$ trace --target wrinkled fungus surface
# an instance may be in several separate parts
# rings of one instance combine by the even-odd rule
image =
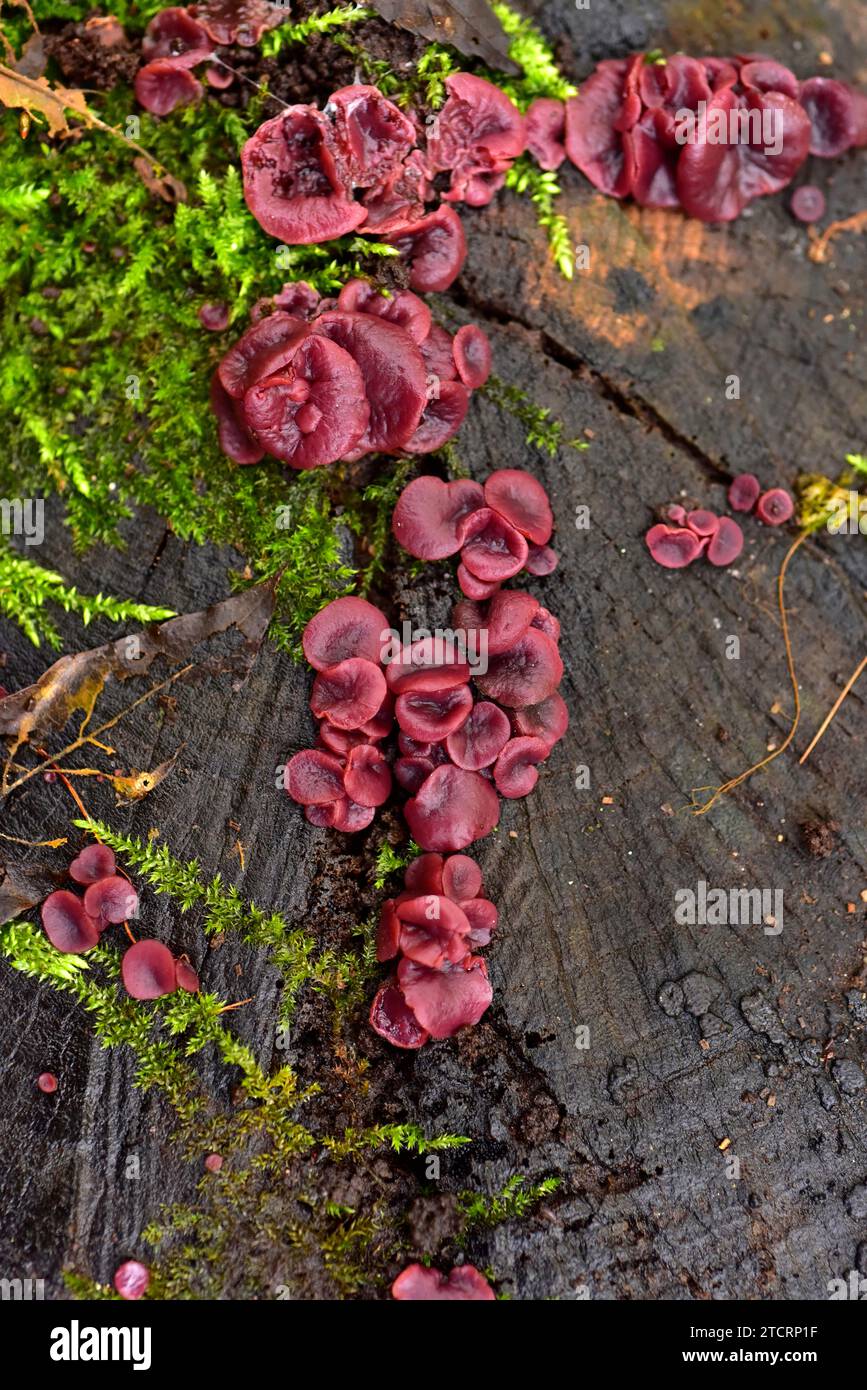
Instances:
[[[783,524],[790,519],[794,511],[794,503],[790,494],[781,488],[775,488],[767,491],[760,496],[756,504],[756,515],[765,525],[776,526]]]
[[[387,692],[385,677],[379,666],[362,658],[353,657],[345,660],[319,673],[314,682],[310,705],[315,717],[324,718],[339,729],[354,730],[375,717],[381,707]]]
[[[490,367],[490,346],[482,330],[467,324],[454,337],[433,323],[429,308],[411,289],[386,295],[370,282],[356,278],[344,285],[336,301],[322,300],[306,282],[285,286],[278,294],[256,304],[251,325],[221,360],[210,393],[222,450],[238,464],[257,463],[267,454],[299,471],[328,465],[342,459],[354,461],[371,452],[424,454],[441,448],[456,434],[466,415],[473,387],[484,383]]]
[[[738,58],[693,58],[679,53],[660,63],[640,52],[627,58],[600,61],[577,95],[567,100],[565,146],[568,157],[601,192],[620,198],[631,196],[642,206],[680,208],[691,216],[710,222],[733,220],[756,198],[774,193],[790,183],[809,153],[829,158],[867,141],[867,97],[842,82],[819,76],[800,84],[788,67],[757,54]],[[544,126],[556,116],[547,110],[528,122],[532,144],[538,144],[540,163],[546,156]]]
[[[114,875],[116,864],[114,852],[110,847],[97,843],[86,846],[72,862],[69,867],[69,875],[76,883],[86,886]]]
[[[742,529],[733,519],[723,515],[719,520],[719,525],[710,540],[706,553],[709,563],[716,566],[727,566],[735,561],[743,549],[744,539]]]
[[[203,93],[202,85],[188,68],[171,59],[157,59],[140,69],[135,78],[134,87],[136,99],[144,109],[157,116],[166,116],[178,107],[196,102]]]
[[[493,786],[479,774],[449,765],[434,768],[416,795],[406,803],[404,813],[413,838],[423,849],[442,851],[458,851],[490,833],[499,820],[499,802]]]
[[[748,512],[752,511],[759,496],[761,488],[758,478],[754,474],[745,473],[736,476],[730,485],[728,491],[728,501],[732,509],[739,512]]]
[[[790,206],[793,214],[800,222],[811,223],[818,221],[824,216],[826,209],[826,202],[825,197],[821,190],[814,185],[804,184],[796,189],[792,196]]]
[[[407,1049],[419,1048],[430,1039],[430,1035],[419,1023],[396,983],[387,981],[377,993],[371,1006],[370,1021],[372,1029],[394,1046]]]
[[[313,105],[293,105],[258,128],[241,151],[245,194],[249,209],[265,231],[288,244],[319,243],[357,229],[392,242],[409,265],[411,288],[424,291],[443,290],[454,281],[465,260],[466,244],[461,222],[450,203],[484,206],[502,186],[514,160],[526,148],[526,120],[507,95],[487,80],[467,73],[453,73],[446,78],[447,100],[433,120],[426,123],[410,111],[405,113],[373,85],[356,84],[333,92],[322,110]]]
[[[484,959],[469,955],[460,963],[446,963],[438,969],[421,964],[405,956],[398,965],[397,979],[405,1000],[420,1024],[435,1039],[451,1037],[461,1028],[476,1025],[491,1003],[492,992]]]
[[[506,94],[484,79],[465,73],[456,73],[446,78],[447,100],[435,119],[427,141],[426,164],[431,176],[445,172],[450,172],[450,190],[443,195],[448,201],[464,201],[472,206],[486,206],[504,182],[506,173],[515,159],[526,148],[526,129],[524,117]]]
[[[557,169],[566,157],[565,139],[565,107],[563,102],[552,98],[536,98],[526,112],[527,149],[542,169],[549,171]]]
[[[395,537],[407,552],[422,560],[438,560],[455,554],[460,549],[459,526],[467,516],[484,505],[484,492],[478,484],[469,480],[445,482],[433,476],[422,476],[412,481],[402,492],[393,512],[392,529]]]
[[[528,795],[534,788],[538,779],[537,765],[546,759],[550,750],[548,743],[540,738],[529,736],[518,736],[507,742],[494,767],[494,781],[500,795],[507,798],[516,798]]]
[[[89,916],[100,924],[100,930],[111,924],[118,924],[136,916],[138,912],[138,894],[128,880],[117,875],[112,875],[99,879],[88,886],[84,895],[84,907]]]
[[[347,596],[333,601],[312,618],[306,626],[302,640],[304,655],[311,666],[320,671],[351,657],[361,657],[369,661],[379,661],[382,652],[383,634],[389,630],[389,622],[381,610],[361,597]]]

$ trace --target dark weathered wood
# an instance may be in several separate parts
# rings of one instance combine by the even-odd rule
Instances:
[[[792,707],[772,586],[789,538],[746,520],[747,548],[734,570],[667,573],[651,565],[641,540],[657,505],[685,494],[721,508],[726,477],[745,469],[790,485],[799,469],[834,471],[865,434],[864,290],[867,238],[840,237],[827,264],[813,265],[783,197],[763,200],[735,225],[714,229],[602,200],[568,169],[563,202],[575,240],[590,246],[591,268],[567,286],[550,267],[530,210],[510,196],[466,218],[471,250],[453,312],[487,326],[498,373],[562,416],[569,434],[592,431],[591,449],[550,460],[524,444],[522,427],[477,396],[460,438],[460,455],[478,478],[497,466],[531,467],[553,493],[561,567],[532,588],[561,619],[572,725],[529,800],[505,805],[499,833],[477,851],[503,924],[489,952],[495,1006],[472,1036],[397,1058],[356,1027],[371,1060],[370,1112],[474,1136],[472,1153],[442,1160],[442,1187],[499,1186],[513,1172],[562,1175],[565,1185],[537,1219],[503,1226],[473,1249],[517,1297],[656,1298],[826,1298],[828,1280],[853,1268],[865,1223],[851,1191],[867,1180],[864,1064],[865,904],[864,692],[856,688],[805,768],[789,753],[698,820],[685,809],[691,788],[733,776],[785,736]],[[5,1102],[0,1160],[14,1190],[1,1267],[48,1278],[55,1293],[64,1261],[106,1278],[162,1199],[189,1196],[196,1174],[173,1159],[160,1102],[128,1092],[129,1060],[93,1046],[84,1020],[64,1001],[5,970],[0,974]],[[152,766],[187,740],[179,771],[147,802],[111,817],[141,835],[157,823],[167,843],[294,918],[333,931],[328,901],[347,876],[346,852],[274,791],[274,766],[309,737],[306,672],[266,649],[240,697],[225,682],[180,692],[175,725],[144,707],[117,736],[119,763]],[[843,76],[863,71],[867,40],[859,9],[745,5],[735,18],[676,5],[574,7],[535,5],[542,25],[572,47],[576,79],[597,59],[642,45],[772,51],[806,77],[829,48]],[[867,547],[862,537],[819,538],[792,565],[788,593],[803,705],[801,751],[864,650]],[[54,526],[43,555],[78,584],[191,610],[225,593],[225,555],[182,545],[150,517],[130,526],[130,551],[74,559]],[[697,883],[784,889],[785,929],[676,926],[674,893]],[[277,978],[257,954],[232,948],[208,957],[208,982],[221,989],[257,993],[234,1025],[266,1061],[273,1045]],[[69,816],[63,788],[39,783],[2,814],[6,833],[43,838]],[[447,613],[452,588],[444,570],[418,583],[393,575],[394,611],[431,622]],[[831,216],[847,216],[863,204],[864,153],[810,169],[828,193]],[[195,911],[182,918],[156,898],[151,921],[163,938],[202,955]],[[34,677],[46,662],[18,633],[3,630],[9,686]],[[836,821],[841,830],[830,858],[809,858],[797,827],[808,818]],[[64,1103],[47,1114],[32,1078],[45,1067],[64,1072]],[[239,822],[248,862],[241,873],[228,820]],[[62,625],[70,648],[91,642],[71,620]],[[125,1180],[124,1158],[139,1153],[142,1180]],[[87,790],[95,813],[110,809],[106,789]],[[725,376],[740,376],[741,400],[725,400]],[[740,637],[740,660],[725,659],[727,635]],[[574,527],[577,506],[590,506],[590,530]],[[588,766],[590,790],[575,789],[577,767]],[[580,1026],[590,1028],[590,1049],[575,1048]],[[740,1159],[740,1179],[726,1176],[729,1156]],[[348,932],[352,914],[341,904],[338,929]]]

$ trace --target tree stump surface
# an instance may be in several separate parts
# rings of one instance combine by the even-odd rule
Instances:
[[[692,788],[722,784],[784,739],[793,713],[774,585],[791,533],[743,518],[746,546],[734,568],[667,572],[652,565],[642,539],[659,505],[684,497],[723,511],[727,479],[744,470],[789,488],[800,470],[837,475],[847,452],[864,451],[867,392],[864,341],[867,236],[839,235],[822,265],[808,259],[808,233],[788,213],[789,193],[757,201],[737,223],[712,227],[601,198],[567,165],[561,206],[590,263],[570,284],[557,277],[528,203],[503,193],[489,209],[464,213],[470,255],[462,278],[437,311],[490,332],[498,378],[522,388],[590,446],[549,457],[526,444],[522,425],[477,394],[458,440],[459,455],[477,479],[498,467],[530,468],[552,493],[561,565],[551,577],[528,585],[560,619],[571,726],[527,800],[504,803],[499,832],[473,848],[502,923],[487,951],[495,1003],[473,1034],[399,1056],[355,1023],[383,1115],[474,1138],[469,1157],[442,1155],[442,1186],[498,1189],[513,1172],[564,1180],[537,1215],[498,1226],[487,1238],[488,1261],[512,1296],[526,1298],[697,1299],[828,1297],[828,1281],[857,1267],[867,1183],[866,986],[865,682],[855,688],[805,766],[797,760],[866,648],[867,547],[862,536],[818,536],[799,550],[786,586],[803,713],[794,747],[700,818],[687,809]],[[106,1281],[164,1201],[189,1200],[197,1176],[168,1143],[173,1121],[156,1094],[132,1090],[129,1053],[103,1050],[70,1000],[4,967],[0,972],[4,1122],[0,1139],[6,1206],[0,1261],[4,1273],[42,1277],[56,1298],[69,1265]],[[308,671],[266,645],[240,693],[227,678],[178,689],[175,712],[145,704],[114,732],[119,764],[152,768],[185,744],[175,773],[142,804],[116,811],[108,787],[86,786],[91,812],[140,837],[158,825],[161,843],[322,936],[351,921],[355,847],[310,825],[275,785],[275,768],[311,738]],[[745,4],[732,15],[678,4],[529,7],[578,81],[597,59],[641,48],[771,52],[806,78],[830,50],[834,76],[867,81],[867,20],[857,4]],[[128,550],[73,555],[55,507],[39,559],[79,586],[192,612],[225,595],[231,554],[181,543],[152,515],[127,525]],[[262,952],[231,943],[207,954],[207,985],[230,997],[256,996],[232,1024],[266,1065],[273,1052],[279,977]],[[784,927],[677,925],[675,893],[698,885],[784,891]],[[5,833],[34,840],[63,833],[72,808],[61,785],[34,779],[1,814]],[[456,588],[446,566],[428,566],[422,581],[391,576],[391,612],[429,626],[445,620]],[[864,206],[864,151],[833,161],[810,160],[800,178],[826,190],[829,218],[845,218]],[[149,893],[147,930],[202,960],[200,919]],[[9,689],[36,679],[51,658],[4,624]],[[114,630],[63,618],[64,651],[93,646]],[[838,825],[830,856],[811,856],[799,827],[811,820]],[[62,1094],[47,1104],[34,1079],[45,1068],[62,1076]],[[205,1056],[202,1070],[217,1094],[228,1090],[227,1070]],[[300,1026],[290,1056],[312,1068]],[[129,1155],[140,1157],[140,1179],[126,1177]],[[740,639],[740,659],[726,659],[729,637]],[[730,376],[739,377],[740,399],[725,396]]]

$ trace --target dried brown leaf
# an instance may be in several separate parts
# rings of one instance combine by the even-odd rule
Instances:
[[[34,33],[27,40],[22,49],[20,57],[12,65],[17,73],[28,78],[39,78],[44,74],[47,64],[47,57],[43,37],[40,33]]]
[[[90,110],[83,92],[74,88],[67,88],[60,85],[52,86],[43,76],[30,77],[0,63],[0,104],[9,108],[23,110],[30,114],[38,114],[44,117],[48,123],[48,134],[52,136],[69,134],[70,128],[67,121],[67,112],[71,111],[88,126],[103,125]]]
[[[274,605],[274,582],[253,586],[202,611],[176,617],[161,624],[80,653],[61,657],[32,685],[0,699],[0,736],[10,741],[10,760],[18,748],[47,732],[62,730],[76,711],[84,714],[83,728],[91,716],[96,702],[108,681],[124,682],[147,674],[159,659],[167,672],[193,662],[195,675],[204,677],[230,672],[236,677],[236,689],[248,675],[269,625]],[[197,649],[212,638],[234,630],[244,641],[232,651],[197,657]]]
[[[118,805],[127,805],[142,799],[153,791],[173,770],[184,745],[181,745],[171,757],[156,768],[149,771],[133,769],[128,776],[111,776],[109,779],[116,795]]]
[[[487,0],[370,0],[372,6],[385,20],[424,38],[450,45],[466,56],[480,60],[504,73],[515,74],[520,70],[509,57],[509,40]]]
[[[157,174],[151,162],[141,156],[137,156],[133,161],[133,167],[149,191],[157,196],[163,201],[172,205],[188,202],[188,195],[186,187],[182,181],[167,173],[161,176]]]
[[[10,921],[42,902],[57,886],[64,876],[38,864],[27,864],[14,862],[0,863],[0,925]]]

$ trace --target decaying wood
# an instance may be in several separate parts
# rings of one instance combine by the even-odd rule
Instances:
[[[516,1297],[626,1299],[817,1298],[865,1257],[859,1189],[867,1180],[865,1092],[865,691],[854,687],[807,765],[797,766],[806,738],[699,819],[687,811],[693,787],[720,784],[785,738],[793,715],[773,586],[790,537],[745,520],[746,548],[734,569],[668,573],[650,564],[642,539],[658,504],[687,497],[721,509],[728,477],[742,470],[790,487],[798,470],[834,472],[865,435],[865,239],[840,236],[819,265],[783,197],[761,200],[735,225],[713,228],[599,199],[574,170],[564,171],[565,209],[574,241],[590,248],[590,268],[566,285],[549,264],[531,209],[507,195],[466,218],[470,259],[446,311],[490,331],[497,374],[551,408],[591,448],[550,459],[525,446],[522,427],[477,395],[459,440],[460,455],[479,479],[494,467],[531,467],[554,497],[560,568],[533,588],[561,619],[571,727],[528,800],[506,804],[499,832],[477,849],[502,925],[488,953],[495,1005],[468,1037],[397,1057],[358,1025],[358,1044],[370,1059],[371,1108],[475,1139],[470,1152],[441,1158],[441,1186],[498,1188],[513,1171],[565,1180],[536,1218],[497,1227],[477,1250]],[[171,1125],[156,1098],[129,1091],[130,1059],[100,1050],[67,1000],[2,971],[2,1056],[8,1093],[0,1161],[21,1192],[2,1240],[3,1268],[46,1278],[56,1294],[64,1262],[106,1277],[163,1200],[189,1197],[196,1175],[177,1162],[165,1140]],[[175,728],[144,706],[124,729],[123,762],[153,768],[187,740],[175,774],[141,804],[114,810],[109,787],[94,790],[92,810],[142,836],[157,823],[167,844],[302,924],[322,922],[352,855],[274,790],[274,767],[310,739],[306,672],[265,647],[240,700],[223,681],[180,693]],[[775,7],[748,3],[733,16],[678,5],[559,7],[536,4],[542,25],[569,45],[576,80],[598,58],[642,46],[772,52],[806,77],[822,48],[836,53],[835,76],[864,72],[867,38],[854,3],[822,14],[826,30],[791,28]],[[786,585],[805,729],[816,729],[865,645],[866,540],[825,536],[806,542]],[[138,519],[134,551],[100,556],[102,589],[188,612],[221,596],[227,555],[184,546],[152,520]],[[707,884],[784,891],[783,927],[677,925],[675,892]],[[208,982],[237,994],[236,961],[255,1003],[235,1015],[237,1030],[266,1062],[274,1047],[275,977],[255,951],[210,953]],[[35,782],[4,811],[3,830],[37,840],[69,822],[63,787]],[[444,572],[393,584],[392,612],[431,625],[448,614],[451,585]],[[863,204],[863,152],[834,165],[829,214],[846,218]],[[155,900],[153,927],[201,960],[198,918]],[[5,684],[23,685],[40,671],[41,656],[7,627]],[[64,1105],[48,1120],[32,1079],[41,1069],[63,1070]],[[57,523],[49,530],[44,559],[80,584],[88,570],[69,555]],[[836,824],[827,856],[811,857],[800,825]],[[124,1158],[139,1155],[141,1180],[126,1180]],[[83,643],[72,619],[62,625],[71,651]],[[730,375],[740,378],[739,400],[725,397]],[[740,638],[739,659],[725,656],[729,636]],[[586,505],[590,528],[573,524]]]

